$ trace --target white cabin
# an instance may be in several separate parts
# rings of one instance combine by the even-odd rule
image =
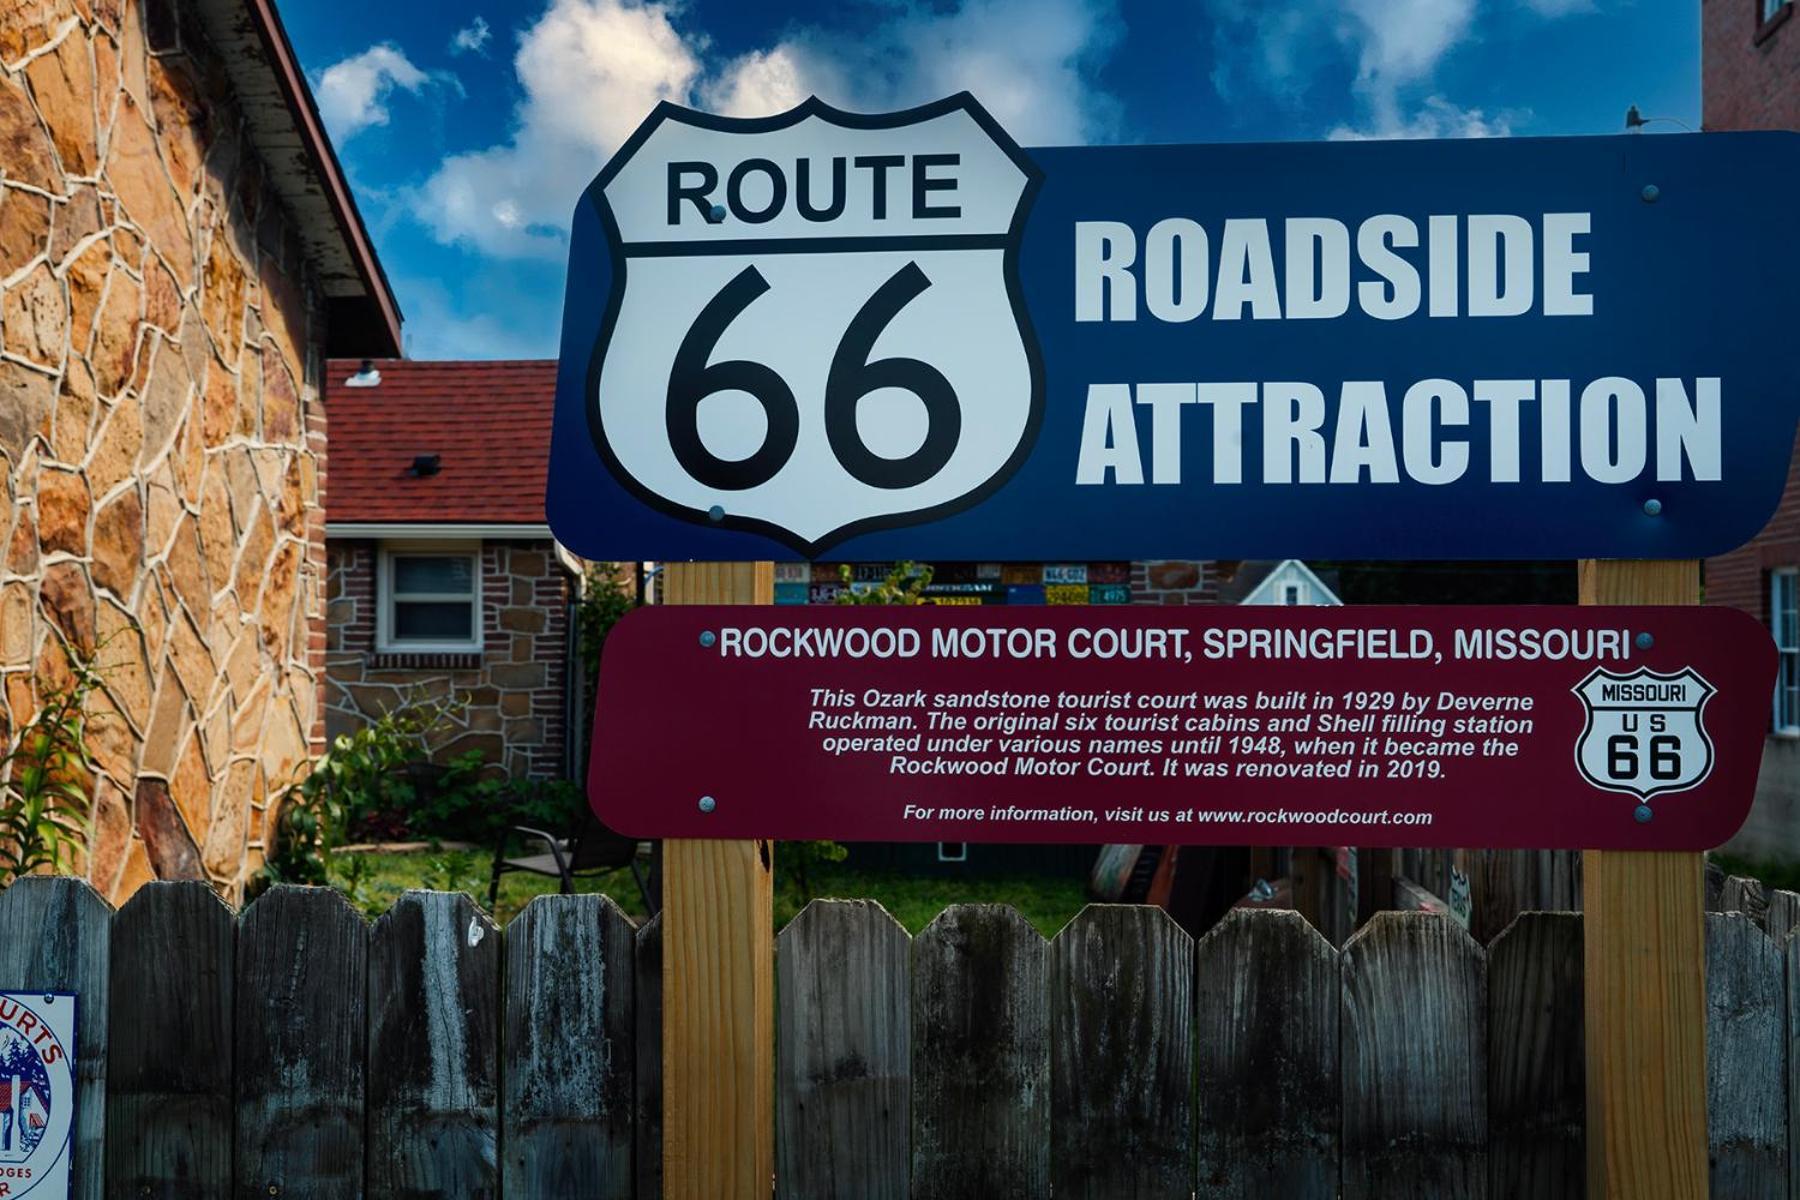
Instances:
[[[1340,606],[1343,602],[1306,563],[1296,559],[1286,559],[1268,566],[1267,573],[1237,602],[1244,605],[1285,606]],[[1263,564],[1245,563],[1241,569],[1247,571],[1259,569]]]

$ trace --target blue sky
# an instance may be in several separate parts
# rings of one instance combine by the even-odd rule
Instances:
[[[407,353],[418,358],[550,357],[556,352],[569,215],[579,192],[658,99],[751,116],[781,110],[812,92],[842,107],[875,112],[969,88],[1024,145],[1377,137],[1566,135],[1620,132],[1627,105],[1699,126],[1699,0],[1197,0],[1183,5],[1124,0],[816,0],[777,5],[734,0],[279,0],[283,17],[406,314]]]

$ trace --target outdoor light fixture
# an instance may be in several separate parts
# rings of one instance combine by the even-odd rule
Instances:
[[[428,477],[437,475],[441,469],[441,456],[437,454],[422,454],[414,456],[411,466],[407,473],[416,477]]]
[[[351,375],[345,382],[345,386],[355,388],[368,388],[378,386],[381,382],[381,372],[374,367],[372,359],[363,359],[358,371]]]
[[[1667,117],[1646,117],[1642,115],[1636,104],[1629,106],[1625,119],[1625,128],[1631,132],[1638,132],[1648,124],[1661,122],[1675,125],[1687,132],[1694,132],[1692,128],[1680,120]]]

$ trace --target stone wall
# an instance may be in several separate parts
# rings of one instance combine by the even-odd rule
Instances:
[[[1218,602],[1218,587],[1209,563],[1195,560],[1134,561],[1131,565],[1131,592],[1133,604],[1213,604]]]
[[[152,878],[207,878],[234,895],[261,860],[271,797],[305,762],[318,715],[318,652],[309,634],[321,619],[323,415],[318,400],[322,312],[294,230],[264,180],[224,74],[183,5],[131,0],[0,0],[0,465],[0,733],[29,719],[45,692],[65,685],[70,654],[95,659],[107,683],[90,705],[95,794],[89,876],[115,902]]]
[[[432,743],[432,759],[441,762],[475,749],[515,778],[563,776],[568,733],[565,695],[569,641],[568,606],[573,594],[573,579],[557,559],[552,541],[485,541],[481,550],[482,651],[478,654],[381,654],[376,649],[376,581],[379,544],[369,540],[333,540],[328,547],[325,720],[330,737],[346,732],[412,695],[441,700],[453,696],[466,701],[453,725]]]

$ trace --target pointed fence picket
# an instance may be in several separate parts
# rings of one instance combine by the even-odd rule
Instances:
[[[499,930],[466,894],[406,893],[369,931],[368,1000],[368,1150],[367,1191],[370,1200],[409,1200],[427,1195],[492,1200],[499,1195],[499,1022],[501,954]]]
[[[1176,1195],[1192,1190],[1194,1061],[1193,1036],[1195,961],[1193,940],[1159,908],[1094,904],[1078,914],[1050,945],[1052,1195],[1087,1200],[1129,1200]]]
[[[999,1200],[1036,1200],[1049,1194],[1050,1109],[1049,1096],[1048,946],[1032,925],[1009,906],[960,904],[943,911],[912,943],[912,1180],[914,1195],[990,1197]]]
[[[276,888],[239,919],[233,995],[236,1122],[234,1175],[238,1194],[322,1199],[360,1195],[365,1157],[364,1125],[366,1082],[368,929],[365,920],[338,894],[327,889]]]
[[[1573,913],[1527,912],[1519,915],[1488,947],[1488,1141],[1490,1196],[1498,1198],[1530,1196],[1536,1200],[1566,1200],[1586,1194],[1585,1058],[1583,946],[1581,917]]]
[[[1579,1197],[1586,1194],[1580,914],[1524,912],[1484,947],[1447,916],[1384,913],[1336,949],[1294,913],[1237,911],[1196,943],[1157,909],[1094,905],[1048,941],[1009,907],[954,906],[912,938],[873,901],[815,901],[779,937],[777,1197],[1251,1197]],[[0,990],[80,993],[74,1196],[558,1198],[660,1196],[660,929],[638,928],[605,897],[541,897],[499,929],[464,895],[410,892],[372,925],[332,892],[279,887],[236,915],[202,884],[151,884],[115,913],[80,881],[31,877],[0,893]],[[1719,901],[1752,909],[1708,916],[1707,969],[1712,1194],[1755,1199],[1790,1196],[1800,1158],[1794,1099],[1800,1099],[1799,896],[1730,885]]]
[[[909,940],[905,930],[879,906],[869,900],[810,903],[780,934],[777,945],[778,1030],[776,1179],[778,1200],[825,1200],[846,1195],[872,1200],[905,1200],[909,1193],[910,1127],[912,1076]]]
[[[170,882],[145,885],[115,916],[111,926],[108,1010],[106,1145],[107,1197],[180,1196],[187,1200],[232,1200],[237,1109],[234,1082],[234,960],[237,924],[230,909],[204,884]]]
[[[1199,1106],[1197,1128],[1197,1194],[1204,1200],[1256,1200],[1273,1195],[1305,1200],[1330,1200],[1338,1195],[1340,1136],[1338,952],[1297,912],[1238,910],[1196,942],[1198,988],[1195,1006]]]
[[[535,898],[506,930],[506,973],[502,1015],[504,1118],[502,1138],[506,1195],[539,1200],[579,1195],[600,1200],[629,1200],[634,1190],[633,1161],[636,1102],[634,1079],[638,1042],[635,1009],[635,932],[629,920],[610,899],[600,896]]]

